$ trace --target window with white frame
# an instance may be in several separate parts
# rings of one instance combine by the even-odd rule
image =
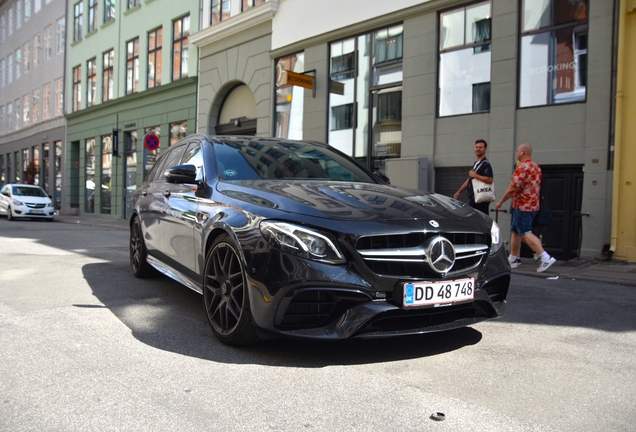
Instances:
[[[6,78],[5,63],[5,59],[1,59],[0,62],[0,86],[3,87],[5,86]]]
[[[130,94],[138,92],[139,76],[139,38],[134,39],[126,43],[127,50],[126,61],[126,94]]]
[[[4,41],[6,37],[6,17],[4,13],[0,15],[0,41]]]
[[[492,19],[491,2],[489,1],[454,9],[440,14],[439,25],[439,107],[438,112],[439,116],[445,116],[484,112],[488,112],[490,108],[491,54],[491,23]]]
[[[40,88],[36,89],[32,92],[32,123],[35,124],[39,122],[40,120],[41,105],[40,96]]]
[[[188,15],[173,21],[173,51],[172,58],[173,62],[172,79],[174,81],[188,77],[189,55],[190,16]]]
[[[73,68],[72,78],[73,80],[72,86],[73,90],[73,95],[72,106],[73,112],[77,111],[81,109],[81,83],[82,79],[81,70],[81,65]]]
[[[79,41],[82,37],[82,31],[83,9],[83,2],[81,1],[74,5],[73,10],[73,41]]]
[[[588,0],[522,0],[521,5],[520,59],[519,66],[519,107],[527,107],[586,101],[587,74]]]
[[[13,10],[14,12],[13,6],[11,6],[8,11],[8,36],[11,36],[13,33]]]
[[[14,69],[13,60],[13,54],[9,54],[7,59],[7,63],[8,67],[7,66],[8,74],[8,84],[11,84],[13,81],[13,67]]]
[[[24,43],[23,48],[23,63],[24,61],[23,69],[25,74],[27,74],[31,69],[31,64],[30,45],[30,41],[28,41]]]
[[[41,0],[34,0],[33,8],[35,13],[39,12],[41,8]],[[48,4],[50,0],[46,2]]]
[[[108,22],[115,19],[115,14],[116,8],[115,10],[116,5],[115,0],[104,0],[104,23]]]
[[[89,0],[88,7],[88,26],[87,30],[89,34],[90,33],[96,30],[98,25],[98,0]]]
[[[102,86],[103,84],[102,93],[102,101],[108,101],[113,99],[113,86],[114,54],[114,50],[111,49],[103,54],[103,61]]]
[[[56,55],[63,54],[65,47],[65,16],[56,21]]]
[[[21,48],[18,48],[15,52],[15,78],[16,80],[20,78],[21,74],[22,64],[22,58],[21,54],[22,52]]]
[[[231,0],[211,0],[211,18],[210,24],[212,25],[217,24],[229,18],[230,18],[230,14]]]
[[[87,94],[86,103],[87,107],[95,105],[96,101],[96,83],[97,85],[96,76],[97,70],[96,61],[96,57],[87,61]]]
[[[22,124],[23,126],[27,126],[31,124],[31,95],[29,94],[25,94],[22,98]]]
[[[25,0],[24,9],[24,18],[25,22],[29,20],[31,16],[31,0]]]
[[[7,129],[6,127],[7,132],[10,132],[14,130],[14,122],[13,105],[12,103],[8,103],[7,108]]]
[[[59,78],[55,80],[55,115],[62,115],[64,111],[64,85],[63,78]]]
[[[152,88],[161,85],[162,65],[162,28],[158,28],[148,33],[148,51],[147,74],[147,88]]]
[[[22,0],[18,0],[16,3],[16,14],[15,19],[16,17],[16,22],[15,24],[16,30],[20,28],[21,28],[22,20],[23,19],[22,14]]]
[[[23,113],[22,109],[21,98],[17,98],[14,102],[15,121],[14,130],[18,130],[22,128],[22,119]]]
[[[33,41],[33,69],[41,63],[40,57],[41,47],[41,35],[42,34],[38,33],[34,36]]]
[[[45,61],[49,60],[52,56],[53,49],[52,44],[52,25],[48,25],[44,30],[44,50],[43,52]]]
[[[43,119],[46,120],[51,117],[51,83],[46,83],[43,87],[43,97],[42,101],[43,109]]]
[[[251,8],[259,5],[264,3],[269,0],[242,0],[242,11],[245,11]]]

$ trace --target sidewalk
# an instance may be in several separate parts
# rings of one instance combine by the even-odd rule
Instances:
[[[512,274],[519,274],[551,280],[566,278],[573,280],[582,280],[616,284],[636,287],[636,264],[617,261],[603,261],[595,259],[587,259],[564,261],[558,261],[542,273],[535,272],[539,262],[535,263],[529,258],[521,258],[522,264],[517,268],[512,270]]]
[[[636,264],[617,261],[603,261],[595,259],[587,259],[564,261],[558,261],[543,273],[536,273],[537,263],[533,263],[531,258],[522,258],[522,264],[517,268],[512,270],[513,275],[518,274],[552,280],[557,280],[562,278],[610,283],[636,287]],[[64,223],[106,227],[129,230],[128,220],[103,217],[90,217],[59,215],[55,220]]]

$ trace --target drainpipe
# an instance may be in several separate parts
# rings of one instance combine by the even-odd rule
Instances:
[[[624,61],[623,56],[625,48],[625,33],[624,29],[626,9],[626,0],[617,0],[616,10],[618,19],[614,22],[618,24],[618,30],[615,54],[617,61],[617,72],[615,88],[615,99],[614,103],[615,107],[614,138],[614,151],[612,199],[611,234],[610,253],[612,254],[616,252],[618,236],[618,219],[619,207],[618,207],[620,187],[622,135],[622,112],[624,69]]]

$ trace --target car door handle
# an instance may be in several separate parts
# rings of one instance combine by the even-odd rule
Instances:
[[[166,197],[170,197],[171,193],[170,194],[170,190],[165,190],[163,193],[164,196]]]

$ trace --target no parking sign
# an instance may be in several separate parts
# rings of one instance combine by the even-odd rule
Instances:
[[[144,145],[148,150],[153,151],[157,150],[160,146],[160,140],[159,136],[155,133],[150,132],[145,135],[143,141],[144,141]]]

